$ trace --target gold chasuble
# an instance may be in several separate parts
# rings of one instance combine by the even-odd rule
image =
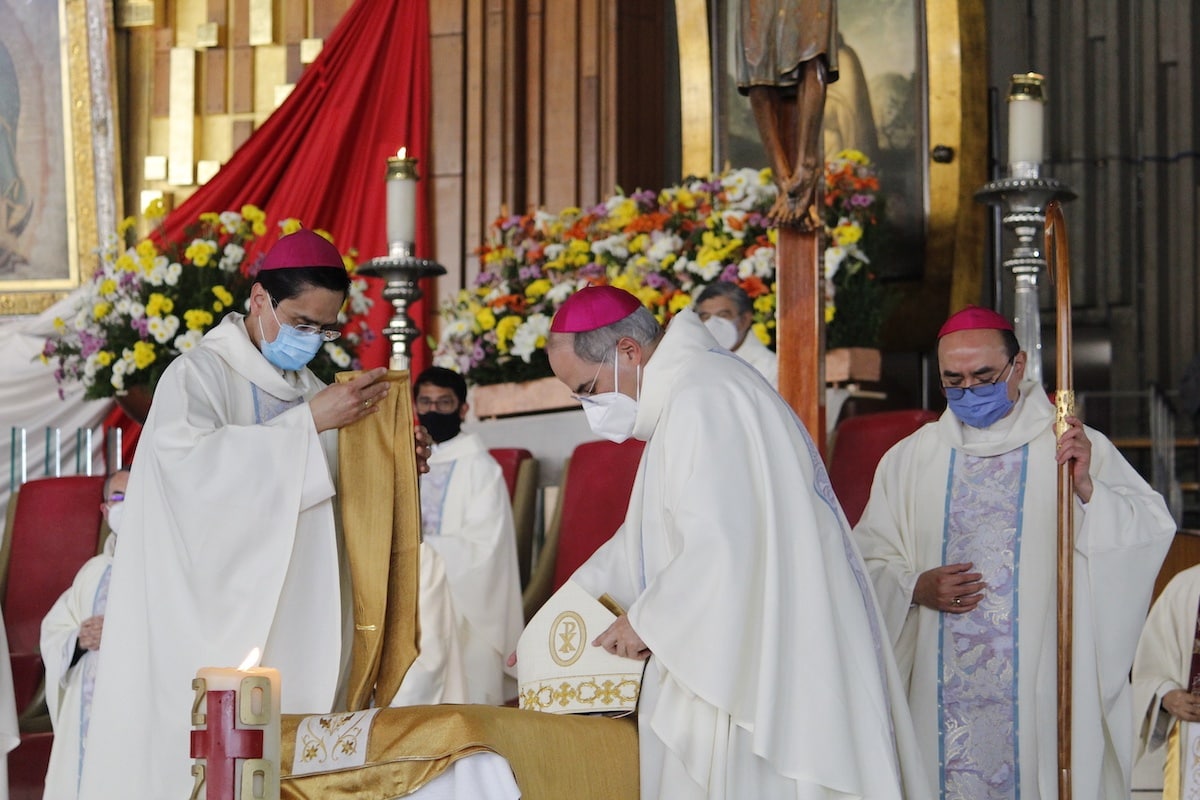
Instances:
[[[419,593],[419,551],[421,524],[410,380],[408,371],[390,371],[384,379],[393,385],[379,404],[379,411],[339,430],[339,496],[346,553],[352,586],[354,630],[350,671],[347,687],[347,706],[351,711],[390,704],[419,651],[418,597]],[[360,372],[341,372],[335,377],[340,384],[355,378]]]

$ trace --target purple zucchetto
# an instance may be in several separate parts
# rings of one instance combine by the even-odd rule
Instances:
[[[558,310],[553,319],[550,330],[557,333],[574,333],[590,331],[609,325],[625,318],[641,307],[641,303],[633,294],[611,286],[588,286],[576,292],[568,298]]]
[[[341,254],[333,244],[319,234],[307,229],[300,229],[293,233],[280,238],[271,248],[262,262],[259,271],[309,267],[328,267],[345,269]]]

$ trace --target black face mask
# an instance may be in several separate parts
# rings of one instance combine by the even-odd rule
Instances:
[[[435,443],[441,443],[451,439],[458,435],[461,429],[462,421],[459,416],[459,412],[442,413],[432,411],[418,414],[419,421],[428,431]]]

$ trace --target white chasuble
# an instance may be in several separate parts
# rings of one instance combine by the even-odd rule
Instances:
[[[646,669],[638,711],[642,798],[656,798],[924,798],[930,795],[913,743],[911,723],[870,582],[816,450],[797,417],[761,375],[715,343],[691,309],[678,313],[644,369],[634,436],[647,441],[622,527],[572,577],[595,598],[606,592],[628,610],[629,623],[653,653]]]
[[[324,386],[309,370],[282,373],[269,364],[248,338],[241,314],[231,313],[198,346],[170,363],[161,380],[134,459],[125,503],[126,515],[113,567],[81,792],[83,800],[187,797],[192,787],[190,748],[191,682],[198,668],[238,666],[255,646],[263,649],[262,664],[281,670],[283,712],[332,710],[343,660],[343,621],[335,508],[336,431],[318,434],[306,401]]]
[[[1200,796],[1200,723],[1184,722],[1177,719],[1162,706],[1163,697],[1174,689],[1200,693],[1200,564],[1180,572],[1171,579],[1151,609],[1139,642],[1133,667],[1134,719],[1140,753],[1168,746],[1164,775],[1164,800]]]
[[[1053,798],[1057,795],[1056,620],[1057,533],[1054,410],[1039,387],[1025,386],[1013,412],[986,430],[967,428],[950,411],[894,446],[879,463],[867,508],[854,532],[875,586],[904,680],[927,772],[946,798],[1001,796]],[[1102,434],[1088,427],[1094,490],[1090,503],[1076,505],[1073,659],[1073,796],[1128,800],[1132,758],[1130,669],[1156,575],[1175,528],[1165,504]],[[941,564],[969,561],[984,575],[986,603],[960,616],[912,605],[917,576]],[[979,529],[968,547],[953,552],[955,523],[946,516],[973,506],[978,522],[992,514],[1001,518]],[[994,463],[975,480],[958,475],[966,458]],[[979,707],[957,720],[947,702],[969,699]],[[999,492],[1012,492],[1010,502],[996,502]]]

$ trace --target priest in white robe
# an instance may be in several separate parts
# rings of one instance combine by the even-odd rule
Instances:
[[[1180,572],[1171,579],[1151,608],[1138,644],[1132,672],[1134,699],[1134,724],[1138,737],[1138,754],[1157,751],[1167,744],[1168,750],[1164,765],[1164,800],[1194,796],[1200,789],[1196,776],[1200,763],[1196,745],[1200,738],[1200,564]]]
[[[349,283],[338,249],[313,232],[302,230],[279,239],[261,264],[245,315],[231,311],[196,347],[172,361],[161,378],[133,463],[120,547],[116,550],[80,796],[85,800],[187,797],[193,785],[189,742],[193,678],[198,667],[235,667],[256,647],[263,649],[262,664],[280,669],[284,713],[322,712],[334,709],[350,643],[340,566],[335,474],[337,430],[378,410],[375,404],[387,391],[384,368],[369,371],[347,382],[326,387],[305,366],[323,342],[334,338]]]
[[[720,345],[746,361],[765,377],[773,388],[778,388],[778,358],[776,353],[764,345],[753,330],[753,303],[748,294],[737,283],[718,281],[705,287],[695,300],[695,307],[700,319]]]
[[[469,702],[496,705],[516,696],[515,679],[506,672],[505,659],[515,648],[524,623],[515,534],[510,499],[501,469],[478,435],[460,431],[468,410],[466,383],[460,374],[438,366],[423,370],[414,383],[415,405],[419,419],[435,442],[429,461],[429,472],[421,476],[420,485],[424,541],[442,556],[456,611],[467,672]]]
[[[621,655],[648,659],[638,711],[642,798],[876,798],[928,798],[903,694],[870,583],[816,449],[797,417],[761,376],[718,344],[690,308],[675,316],[666,333],[632,295],[611,287],[589,287],[574,294],[556,313],[546,351],[556,375],[580,398],[593,432],[617,442],[632,436],[646,441],[624,524],[572,577],[592,595],[610,594],[627,612],[591,643]]]
[[[1155,579],[1176,527],[1163,501],[1104,436],[1073,417],[1056,443],[1055,410],[1040,385],[1021,386],[1026,361],[1008,320],[991,310],[969,306],[951,317],[939,332],[938,364],[949,408],[943,416],[897,444],[879,463],[869,502],[854,533],[871,573],[904,678],[925,764],[942,798],[1055,797],[1057,793],[1056,624],[1056,476],[1059,463],[1071,462],[1076,496],[1073,662],[1073,795],[1078,798],[1129,798],[1132,752],[1130,668]]]
[[[70,586],[59,598],[42,621],[40,648],[45,669],[46,700],[54,735],[45,783],[44,797],[56,800],[69,800],[78,796],[80,776],[91,714],[91,706],[114,550],[123,519],[125,490],[130,476],[126,469],[110,475],[104,485],[102,511],[111,531],[102,552],[83,564]]]

